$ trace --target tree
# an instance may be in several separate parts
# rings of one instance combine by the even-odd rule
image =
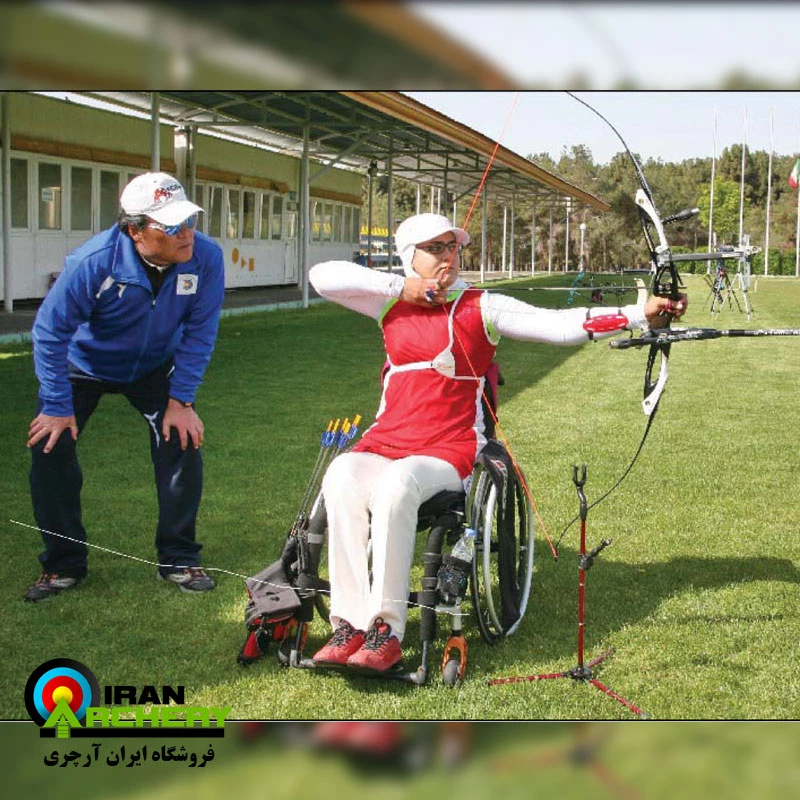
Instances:
[[[714,191],[713,220],[713,228],[717,233],[720,243],[733,243],[738,239],[739,223],[740,186],[732,181],[723,179],[715,180]],[[710,185],[700,186],[697,202],[700,212],[700,219],[707,230],[710,220]]]

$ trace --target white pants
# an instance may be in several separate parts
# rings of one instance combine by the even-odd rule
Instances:
[[[463,483],[456,469],[446,461],[431,456],[414,456],[393,460],[371,453],[346,453],[337,457],[327,470],[322,486],[328,520],[329,577],[331,584],[331,622],[335,626],[344,619],[357,629],[367,630],[378,616],[391,626],[393,634],[402,641],[406,622],[410,575],[415,545],[418,510],[422,503],[443,490],[462,491]],[[369,578],[368,545],[370,534],[372,541],[372,583]]]

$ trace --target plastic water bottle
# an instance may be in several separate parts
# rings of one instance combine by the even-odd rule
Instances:
[[[438,576],[437,588],[439,596],[444,603],[451,605],[458,603],[465,595],[468,584],[470,571],[475,549],[475,542],[477,534],[475,530],[467,528],[464,533],[454,546],[450,554],[443,557]]]
[[[471,565],[475,551],[475,543],[477,535],[477,531],[470,528],[466,528],[463,535],[459,539],[454,546],[451,553],[453,557],[465,562]]]

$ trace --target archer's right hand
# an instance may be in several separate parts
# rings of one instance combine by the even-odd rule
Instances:
[[[78,433],[78,428],[75,416],[53,416],[41,413],[30,422],[29,431],[29,437],[26,447],[31,448],[45,437],[49,437],[43,451],[46,454],[50,453],[64,431],[70,429],[73,441],[77,441]]]

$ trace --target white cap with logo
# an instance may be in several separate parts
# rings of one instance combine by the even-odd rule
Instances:
[[[424,213],[409,217],[399,225],[395,234],[395,243],[403,264],[406,276],[413,277],[419,277],[413,269],[412,264],[416,245],[429,241],[445,233],[452,232],[459,245],[467,245],[470,241],[470,236],[464,229],[454,226],[446,216],[430,213]]]
[[[183,187],[173,176],[162,172],[141,174],[127,184],[120,197],[120,206],[125,213],[131,216],[144,215],[163,225],[169,226],[178,225],[197,212],[204,211],[201,207],[188,200]]]

